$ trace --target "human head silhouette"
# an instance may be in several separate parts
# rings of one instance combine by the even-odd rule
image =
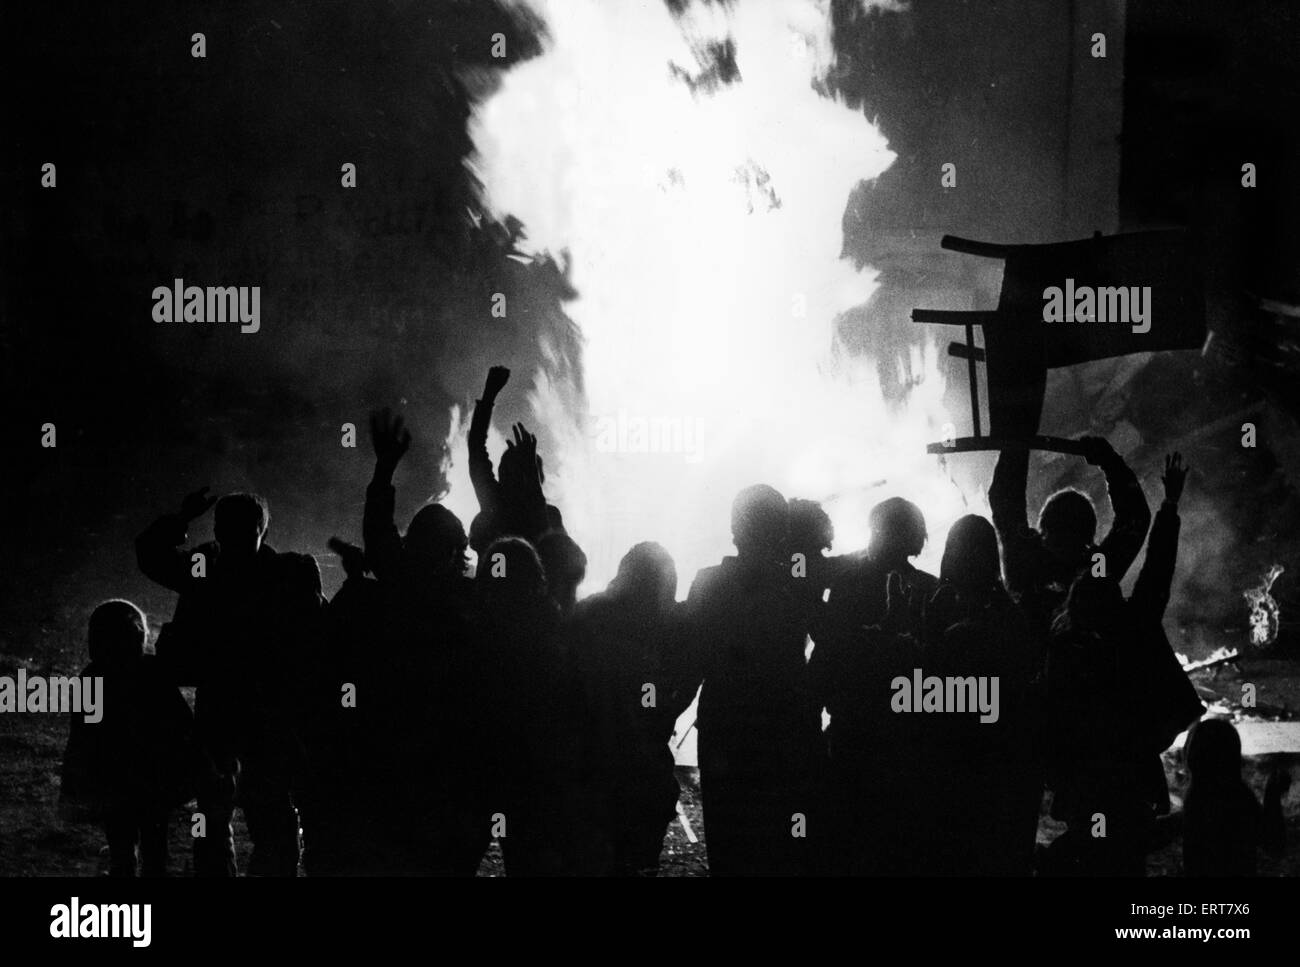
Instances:
[[[441,504],[427,504],[416,513],[407,529],[403,542],[403,560],[407,566],[434,578],[464,575],[469,565],[465,554],[468,542],[462,523],[457,516]]]
[[[1000,580],[1000,560],[996,533],[991,523],[983,516],[971,514],[959,518],[949,530],[940,569],[940,579],[962,588],[968,589],[987,588],[997,585]]]
[[[871,535],[868,547],[868,556],[872,561],[889,565],[900,565],[921,552],[927,539],[927,530],[923,514],[917,505],[901,497],[893,497],[882,501],[873,507],[869,516],[869,524]]]
[[[510,608],[533,607],[547,599],[547,586],[544,568],[537,552],[529,542],[519,537],[504,537],[491,542],[479,563],[476,578],[490,608]]]
[[[1189,731],[1185,748],[1186,760],[1191,781],[1195,784],[1215,783],[1220,784],[1229,783],[1240,779],[1241,755],[1241,744],[1238,732],[1229,720],[1222,718],[1206,718],[1196,723]]]
[[[492,520],[490,515],[481,511],[476,513],[471,522],[469,532],[469,545],[481,559],[492,539]]]
[[[659,612],[671,607],[675,599],[678,579],[675,564],[670,554],[659,543],[646,541],[636,544],[621,559],[616,576],[609,586],[609,590],[612,595],[638,608],[644,608]]]
[[[742,561],[772,561],[784,559],[788,534],[788,507],[785,499],[776,489],[764,484],[756,484],[741,490],[733,501],[731,513],[731,527],[733,540]]]
[[[586,576],[587,556],[572,538],[561,532],[550,532],[538,541],[537,552],[542,562],[550,595],[565,615],[569,614],[576,603],[577,590]]]
[[[269,525],[269,508],[266,500],[259,495],[239,492],[225,495],[216,502],[214,513],[214,534],[224,559],[240,561],[250,560],[257,555]]]
[[[1076,568],[1088,554],[1093,544],[1097,524],[1096,513],[1090,498],[1072,487],[1054,493],[1045,503],[1040,513],[1038,527],[1046,550],[1060,565]]]
[[[113,599],[102,603],[95,608],[90,617],[88,631],[88,649],[91,660],[97,664],[112,667],[123,667],[142,656],[148,633],[147,619],[143,612],[131,602],[121,599]]]
[[[832,547],[834,539],[834,527],[828,515],[818,501],[799,498],[789,500],[789,542],[792,550],[819,555]]]

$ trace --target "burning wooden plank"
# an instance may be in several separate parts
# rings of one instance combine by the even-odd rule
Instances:
[[[1239,650],[1230,650],[1226,648],[1220,648],[1206,659],[1192,663],[1183,654],[1175,653],[1185,673],[1214,669],[1224,665],[1237,662],[1241,656]]]

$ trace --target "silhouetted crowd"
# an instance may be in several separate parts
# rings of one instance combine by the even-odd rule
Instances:
[[[259,495],[193,493],[136,539],[140,570],[180,597],[149,655],[145,615],[126,600],[104,602],[90,618],[88,674],[105,678],[104,720],[90,725],[74,715],[64,767],[63,799],[104,824],[114,874],[167,870],[167,832],[174,810],[193,799],[194,873],[205,877],[237,874],[232,815],[240,806],[253,846],[247,873],[263,875],[443,875],[474,875],[495,839],[509,875],[655,875],[680,794],[669,738],[698,693],[698,758],[709,872],[720,875],[1140,875],[1171,802],[1160,754],[1205,711],[1162,631],[1177,549],[1185,468],[1177,453],[1166,459],[1163,503],[1153,519],[1136,476],[1104,439],[1084,438],[1085,458],[1104,473],[1115,522],[1099,543],[1094,505],[1076,489],[1052,495],[1031,528],[1027,511],[1028,451],[1003,451],[988,494],[993,518],[965,515],[950,528],[937,577],[912,565],[928,539],[922,509],[898,496],[873,508],[867,549],[831,557],[832,524],[820,506],[756,484],[736,496],[730,521],[737,554],[701,571],[679,604],[674,560],[653,541],[631,547],[607,589],[578,602],[587,559],[546,496],[536,438],[517,424],[495,469],[485,447],[494,403],[510,373],[495,366],[472,416],[468,462],[480,510],[468,528],[443,505],[425,504],[402,532],[395,523],[393,474],[412,441],[400,418],[381,411],[370,420],[376,467],[365,496],[362,547],[334,538],[347,580],[326,602],[315,558],[268,545],[269,507]],[[1252,874],[1258,848],[1281,849],[1284,772],[1270,781],[1262,808],[1240,774],[1240,741],[1229,722],[1211,719],[1193,727],[1186,752],[1192,778],[1183,817],[1185,869],[1192,875]],[[993,684],[991,714],[898,701],[922,677]],[[1037,842],[1045,789],[1064,832],[1047,845]],[[214,541],[187,548],[188,524],[214,507]],[[1127,599],[1119,583],[1146,545],[1145,562]],[[193,713],[179,687],[195,686]]]

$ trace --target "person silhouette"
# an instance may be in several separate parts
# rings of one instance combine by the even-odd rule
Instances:
[[[1100,543],[1096,543],[1097,513],[1089,497],[1070,487],[1056,492],[1043,505],[1036,530],[1027,525],[1028,450],[1003,450],[996,465],[988,496],[994,525],[1003,550],[1003,565],[1008,589],[1046,631],[1076,576],[1093,565],[1097,554],[1102,555],[1107,573],[1119,582],[1139,555],[1153,518],[1137,477],[1104,437],[1082,437],[1087,462],[1102,469],[1115,515],[1112,526]]]
[[[546,502],[542,488],[545,481],[543,462],[537,451],[537,439],[520,423],[516,423],[506,441],[506,451],[502,455],[498,472],[494,472],[487,450],[487,437],[496,400],[509,379],[510,370],[502,366],[494,366],[489,369],[481,398],[476,401],[467,440],[469,471],[480,509],[470,527],[471,547],[480,557],[494,538],[519,535],[535,545],[547,531],[565,532],[560,510]]]
[[[361,655],[362,673],[368,675],[370,743],[367,769],[372,782],[370,814],[379,837],[373,858],[384,873],[472,875],[487,844],[485,817],[474,780],[480,742],[464,716],[479,692],[469,625],[474,589],[469,577],[468,540],[461,522],[448,508],[434,502],[421,506],[402,535],[394,522],[396,492],[391,480],[412,439],[400,416],[381,409],[371,417],[371,436],[376,459],[374,475],[367,489],[363,526],[365,564],[377,577],[376,612],[369,633],[371,653]]]
[[[545,534],[537,543],[536,548],[546,573],[548,592],[559,610],[561,617],[566,619],[573,613],[577,600],[577,590],[585,578],[587,567],[587,557],[577,543],[565,533],[552,531]]]
[[[1102,576],[1087,569],[1072,581],[1065,604],[1053,621],[1047,654],[1047,703],[1051,744],[1048,783],[1054,793],[1052,815],[1068,824],[1067,832],[1054,841],[1045,859],[1048,870],[1061,873],[1141,876],[1156,816],[1169,811],[1169,795],[1160,755],[1184,728],[1199,719],[1205,709],[1174,655],[1161,625],[1174,571],[1180,523],[1177,508],[1187,472],[1178,453],[1166,458],[1164,480],[1166,496],[1151,530],[1146,557],[1132,594],[1126,601],[1114,572]],[[1092,834],[1102,822],[1106,836]]]
[[[143,574],[179,595],[173,619],[161,632],[157,645],[159,664],[177,684],[195,684],[195,722],[200,745],[214,764],[214,773],[199,786],[198,805],[206,820],[207,835],[195,838],[195,873],[201,876],[234,876],[237,871],[231,818],[236,801],[241,805],[254,847],[248,870],[253,875],[296,876],[299,862],[299,821],[291,789],[304,757],[296,722],[298,669],[321,634],[324,602],[317,562],[310,555],[276,552],[265,539],[270,519],[266,499],[246,492],[210,498],[207,486],[185,497],[178,512],[160,517],[136,539],[137,560]],[[185,550],[188,524],[214,506],[214,541]]]
[[[659,543],[642,542],[630,549],[620,562],[618,572],[607,589],[580,602],[574,614],[572,636],[576,667],[581,677],[595,741],[589,796],[598,801],[585,849],[594,855],[587,860],[589,870],[615,875],[656,876],[666,827],[674,818],[680,791],[669,743],[677,717],[689,704],[695,692],[674,678],[671,652],[681,622],[676,604],[677,572],[671,556]]]
[[[921,553],[927,540],[926,522],[920,508],[903,497],[891,497],[874,506],[869,515],[870,538],[867,548],[846,564],[837,579],[831,584],[827,601],[826,621],[840,634],[853,634],[858,628],[880,624],[884,616],[887,604],[886,587],[890,573],[898,574],[905,594],[919,602],[929,597],[938,586],[938,578],[913,566],[910,559]]]
[[[991,522],[978,515],[964,515],[950,527],[941,562],[938,589],[924,605],[921,636],[924,670],[942,679],[997,683],[997,715],[991,722],[974,715],[942,715],[931,721],[924,756],[931,765],[921,813],[930,872],[942,875],[1030,875],[1043,790],[1041,754],[1037,741],[1042,715],[1039,683],[1035,677],[1035,657],[1042,649],[1032,641],[1033,627],[1003,587],[997,537]],[[961,813],[961,822],[949,821],[954,807]]]
[[[561,875],[580,867],[573,809],[586,754],[582,693],[565,648],[559,610],[548,592],[545,570],[534,547],[520,537],[498,538],[486,548],[475,579],[478,592],[475,627],[483,693],[474,717],[484,738],[483,774],[484,794],[509,876]]]
[[[110,876],[136,876],[138,845],[140,869],[145,876],[166,876],[168,861],[168,821],[175,810],[193,796],[199,779],[211,768],[195,743],[193,715],[180,690],[161,673],[155,656],[144,651],[149,631],[144,613],[131,602],[119,599],[102,602],[90,616],[88,635],[90,662],[81,673],[82,679],[102,678],[101,718],[91,724],[80,711],[71,712],[69,738],[64,758],[59,808],[66,816],[95,818],[102,822],[109,849]]]
[[[1190,729],[1184,751],[1190,778],[1183,811],[1183,875],[1195,877],[1236,877],[1257,875],[1257,852],[1261,848],[1271,856],[1280,856],[1285,849],[1286,829],[1281,802],[1292,781],[1286,768],[1273,768],[1266,782],[1263,808],[1241,776],[1241,740],[1232,722],[1223,718],[1204,718]]]
[[[700,682],[698,714],[700,779],[703,797],[709,869],[712,875],[798,875],[810,868],[809,826],[821,822],[810,779],[821,741],[804,660],[808,629],[806,609],[797,600],[790,579],[788,508],[784,497],[772,487],[760,484],[743,489],[732,504],[731,527],[737,555],[698,572],[684,607],[692,661],[688,689]]]

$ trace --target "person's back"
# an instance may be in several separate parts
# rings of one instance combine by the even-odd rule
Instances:
[[[833,670],[823,667],[826,684],[821,693],[830,719],[826,734],[828,757],[826,798],[835,835],[820,851],[828,872],[844,875],[905,875],[916,871],[916,845],[925,832],[917,828],[917,794],[929,771],[920,753],[928,729],[924,716],[893,712],[894,682],[899,675],[910,679],[914,669],[922,665],[919,644],[911,635],[874,625],[828,639],[813,652],[813,667],[833,647],[835,655]]]
[[[1160,749],[1147,720],[1142,684],[1123,672],[1140,642],[1131,620],[1131,610],[1115,580],[1082,575],[1072,585],[1067,605],[1054,625],[1047,651],[1047,705],[1050,715],[1051,750],[1047,780],[1054,793],[1052,816],[1067,823],[1070,831],[1051,846],[1054,869],[1092,874],[1141,875],[1145,840],[1155,813],[1148,768]],[[1099,813],[1105,817],[1106,837],[1093,837],[1089,831]]]
[[[219,545],[201,545],[196,552],[208,555],[210,579],[182,593],[174,614],[172,632],[184,632],[203,649],[193,667],[192,681],[198,686],[195,704],[201,718],[220,720],[247,735],[274,724],[280,725],[289,713],[288,701],[302,645],[312,639],[319,605],[319,575],[311,558],[301,555],[280,553],[264,543],[254,560],[237,568],[224,567]],[[174,668],[175,652],[168,652],[164,660]]]
[[[180,690],[162,674],[154,655],[142,651],[147,633],[144,615],[129,602],[117,600],[101,604],[92,615],[90,634],[91,662],[81,671],[82,680],[101,678],[98,721],[88,722],[81,712],[71,714],[69,741],[64,761],[61,801],[64,805],[89,812],[102,820],[109,845],[111,874],[134,876],[138,843],[145,876],[167,874],[167,823],[172,811],[192,796],[203,764],[194,742],[192,714]]]
[[[379,872],[473,875],[486,844],[487,822],[479,801],[479,729],[471,724],[479,699],[469,617],[473,607],[473,583],[467,578],[469,541],[462,522],[447,507],[435,502],[423,504],[402,533],[395,522],[396,492],[392,479],[412,440],[401,417],[382,409],[371,416],[371,439],[376,458],[363,515],[364,562],[374,575],[373,616],[364,644],[372,652],[361,660],[371,678],[368,723],[373,732],[367,769],[373,787],[368,795],[376,821],[375,866]]]
[[[927,599],[939,585],[936,577],[915,567],[910,560],[922,551],[927,539],[926,525],[921,511],[915,504],[902,498],[887,498],[872,508],[870,516],[871,539],[867,548],[845,563],[831,584],[827,604],[827,623],[835,634],[851,634],[861,627],[879,624],[885,615],[887,603],[886,584],[890,573],[899,573],[905,594]]]
[[[973,681],[992,698],[992,713],[939,715],[930,731],[927,755],[935,775],[928,800],[935,805],[926,816],[931,827],[933,872],[969,875],[1029,875],[1043,787],[1035,746],[1039,720],[1037,692],[1032,679],[1033,648],[1027,621],[1002,586],[996,535],[990,522],[976,515],[966,515],[950,529],[941,566],[939,589],[926,604],[923,661],[926,674],[963,683]],[[948,822],[948,810],[961,811],[961,823]]]
[[[573,619],[574,664],[583,682],[588,720],[594,739],[590,795],[601,800],[590,825],[599,827],[588,840],[587,849],[595,855],[590,867],[621,875],[653,875],[657,870],[666,825],[672,820],[679,793],[669,741],[677,717],[692,696],[673,679],[668,652],[677,634],[676,573],[672,560],[659,545],[646,543],[635,546],[621,561],[618,575],[608,589],[579,603]]]
[[[789,580],[785,499],[770,487],[757,486],[741,492],[733,506],[732,528],[739,555],[698,572],[684,608],[702,685],[698,707],[699,753],[710,869],[713,874],[796,874],[806,867],[807,824],[815,810],[808,781],[820,740],[806,673],[807,613],[796,599]],[[801,831],[795,814],[806,817]]]
[[[218,501],[217,539],[187,551],[178,549],[185,539],[187,512],[158,519],[136,542],[143,573],[180,594],[171,624],[165,626],[158,645],[159,658],[179,683],[197,685],[196,714],[222,728],[229,726],[246,732],[264,729],[267,719],[279,720],[288,714],[292,699],[292,683],[303,647],[318,631],[322,602],[318,567],[310,555],[277,552],[264,538],[267,517],[264,503],[250,495],[235,494]]]
[[[1189,792],[1184,805],[1183,832],[1183,875],[1195,877],[1238,877],[1255,876],[1257,872],[1257,850],[1260,844],[1260,829],[1263,819],[1261,808],[1253,793],[1245,783],[1240,781],[1223,787],[1202,787]]]
[[[292,801],[292,784],[305,756],[297,726],[300,668],[323,631],[323,600],[318,566],[311,555],[276,552],[265,540],[270,512],[261,496],[232,493],[216,501],[204,489],[186,497],[178,513],[160,517],[136,539],[137,559],[143,574],[179,594],[173,620],[163,628],[156,646],[160,663],[176,683],[196,685],[195,720],[200,742],[214,764],[215,776],[200,788],[199,804],[209,823],[209,835],[195,838],[195,866],[199,875],[234,876],[237,869],[231,820],[237,791],[255,847],[249,870],[261,874],[295,876],[299,860],[299,819]],[[215,505],[214,541],[186,550],[187,524]]]
[[[573,775],[581,766],[583,736],[577,727],[580,703],[579,689],[564,649],[558,610],[548,596],[543,567],[532,545],[519,538],[497,539],[486,549],[477,573],[476,658],[483,689],[483,703],[476,716],[484,737],[484,795],[494,817],[505,820],[506,834],[500,841],[508,875],[556,875],[573,869],[573,816],[566,812]]]
[[[1256,875],[1258,850],[1262,848],[1276,856],[1281,853],[1285,832],[1280,803],[1291,778],[1284,772],[1274,772],[1268,779],[1263,808],[1241,776],[1241,744],[1236,730],[1227,719],[1204,719],[1190,729],[1185,749],[1190,781],[1184,803],[1183,824],[1183,871],[1187,877],[1244,877]]]
[[[472,875],[478,861],[466,858],[467,841],[478,841],[480,855],[487,842],[466,827],[465,811],[473,812],[474,789],[466,774],[477,738],[465,719],[469,696],[477,697],[472,658],[474,646],[467,613],[469,602],[456,576],[444,583],[427,587],[421,596],[379,581],[377,617],[368,642],[374,653],[367,662],[372,680],[366,700],[376,712],[369,714],[372,732],[369,770],[374,786],[371,793],[387,833],[383,859],[387,873],[448,874]]]
[[[707,639],[706,667],[700,701],[700,728],[740,736],[749,735],[755,743],[779,740],[805,711],[798,705],[803,696],[805,629],[785,582],[783,568],[755,566],[731,556],[718,565],[699,571],[688,598],[688,612]]]
[[[307,759],[297,799],[306,827],[312,831],[304,843],[303,865],[308,875],[353,875],[382,871],[381,846],[389,827],[386,805],[376,790],[384,771],[373,752],[393,738],[382,726],[382,707],[377,698],[380,665],[376,637],[382,612],[379,582],[366,576],[363,549],[334,538],[329,546],[341,556],[347,579],[326,607],[324,632],[305,669],[300,698],[302,730]]]
[[[560,531],[554,531],[544,534],[537,543],[536,548],[545,570],[549,595],[555,603],[562,617],[567,618],[572,614],[577,602],[577,590],[585,578],[587,566],[587,557],[580,547],[570,536]]]
[[[925,747],[918,755],[929,766],[924,801],[917,814],[926,827],[928,872],[944,875],[991,876],[1030,875],[1043,786],[1036,753],[1037,705],[1031,687],[1022,675],[1023,657],[1017,653],[1024,639],[1014,615],[991,612],[949,625],[923,658],[925,674],[938,677],[950,692],[964,695],[965,713],[930,716],[925,731]]]
[[[921,508],[901,497],[883,499],[869,513],[870,541],[865,549],[846,559],[831,583],[809,668],[816,705],[824,706],[831,717],[825,735],[828,754],[827,801],[835,816],[836,842],[822,850],[830,870],[853,874],[898,875],[915,872],[914,822],[917,785],[923,772],[918,745],[927,726],[918,716],[890,714],[891,681],[919,666],[919,639],[902,619],[913,615],[936,588],[939,579],[914,567],[910,559],[921,552],[928,537]],[[894,615],[889,622],[891,581],[895,588]]]
[[[1077,575],[1094,567],[1098,553],[1105,562],[1105,572],[1119,582],[1139,555],[1152,518],[1143,490],[1135,474],[1104,438],[1086,436],[1080,439],[1087,462],[1102,469],[1115,515],[1110,530],[1100,542],[1096,542],[1097,514],[1090,498],[1072,487],[1059,490],[1045,502],[1037,518],[1037,528],[1029,527],[1027,513],[1028,450],[1006,450],[1000,454],[987,495],[1001,548],[1007,588],[1045,635]]]

